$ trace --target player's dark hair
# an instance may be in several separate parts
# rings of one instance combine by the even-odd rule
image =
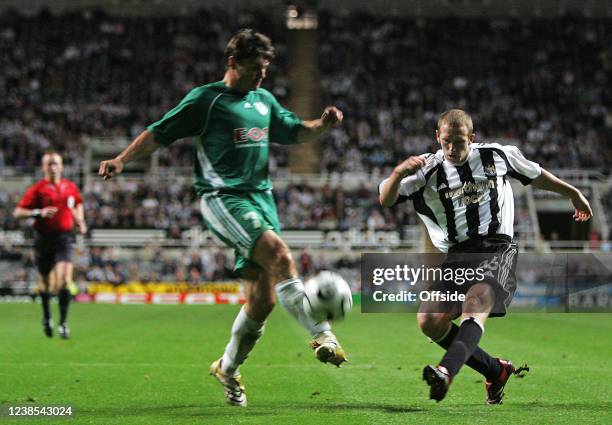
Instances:
[[[267,60],[271,61],[275,55],[275,50],[270,39],[266,36],[251,29],[240,29],[229,41],[225,49],[225,54],[226,58],[233,57],[238,61],[255,58],[262,57]]]

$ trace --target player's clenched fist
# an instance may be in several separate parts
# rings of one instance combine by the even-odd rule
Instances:
[[[394,172],[398,174],[402,177],[416,173],[420,169],[426,165],[426,161],[425,156],[411,156],[400,164],[394,168]]]
[[[99,175],[103,177],[104,180],[107,180],[122,172],[124,167],[124,165],[122,161],[118,159],[111,159],[113,160],[101,161],[99,169]]]
[[[578,191],[576,195],[570,199],[575,208],[575,211],[573,217],[575,221],[582,222],[588,221],[593,215],[592,209],[588,201],[583,194]]]
[[[321,117],[324,124],[329,125],[333,125],[337,123],[341,123],[343,119],[343,115],[342,111],[334,106],[326,107]]]

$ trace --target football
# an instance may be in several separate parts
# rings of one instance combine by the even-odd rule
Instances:
[[[336,273],[329,271],[323,271],[314,277],[308,280],[305,284],[305,292],[303,302],[305,311],[315,320],[321,321],[325,320],[332,321],[342,320],[352,307],[352,299],[351,290],[348,284],[343,277]]]

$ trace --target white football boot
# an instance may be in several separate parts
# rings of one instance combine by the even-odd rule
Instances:
[[[247,399],[243,382],[240,374],[233,376],[228,375],[224,373],[221,368],[221,359],[212,362],[210,369],[210,373],[217,381],[223,385],[225,392],[227,403],[237,406],[246,407],[247,405]]]

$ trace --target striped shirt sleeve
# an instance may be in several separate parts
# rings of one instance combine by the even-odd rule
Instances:
[[[412,195],[419,191],[426,183],[426,178],[425,173],[428,168],[428,165],[414,173],[403,178],[400,182],[399,188],[398,197],[394,205],[406,201]],[[389,177],[381,182],[378,188],[378,192],[380,193],[383,184],[389,180]],[[433,158],[433,155],[427,155],[429,166],[430,158]]]
[[[507,174],[511,177],[515,178],[520,181],[523,185],[528,185],[542,173],[540,165],[525,158],[522,153],[516,146],[508,145],[497,145],[497,150],[503,158],[508,168]]]
[[[415,174],[411,175],[405,177],[401,180],[399,190],[399,194],[408,197],[421,189],[425,184],[425,177],[423,169],[419,169]]]

